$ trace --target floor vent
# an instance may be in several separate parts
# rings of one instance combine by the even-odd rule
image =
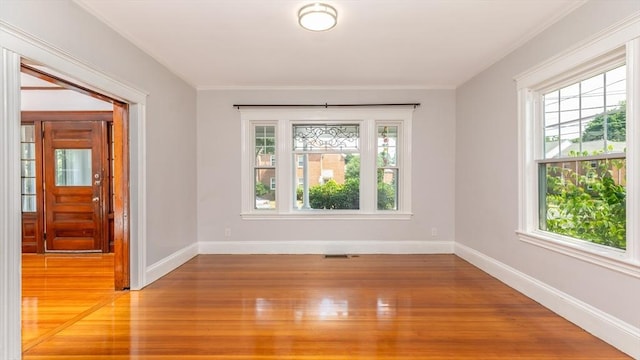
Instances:
[[[343,254],[328,254],[324,255],[324,258],[329,259],[348,259],[349,257],[349,255]]]

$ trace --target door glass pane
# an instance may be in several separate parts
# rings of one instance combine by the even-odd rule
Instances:
[[[35,177],[35,161],[33,160],[22,160],[21,164],[23,165],[21,167],[22,171],[21,176],[24,177]]]
[[[36,210],[36,199],[35,195],[23,195],[22,198],[22,211],[25,212],[35,212]]]
[[[22,194],[35,194],[35,178],[23,178],[22,181]]]
[[[91,186],[92,179],[91,156],[91,149],[55,149],[55,174],[56,186]]]
[[[21,144],[22,150],[22,159],[35,159],[35,143],[23,143]]]
[[[34,131],[34,125],[22,125],[21,128],[21,142],[35,142]]]

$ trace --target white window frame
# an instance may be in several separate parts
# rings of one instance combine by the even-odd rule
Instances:
[[[241,108],[242,156],[242,207],[241,215],[243,219],[310,219],[381,219],[408,220],[412,217],[411,198],[411,127],[413,112],[413,107],[378,108],[358,107],[349,109],[333,108],[281,108],[277,109],[265,108]],[[360,209],[351,210],[295,209],[295,172],[298,166],[298,158],[293,156],[292,125],[305,123],[312,124],[348,123],[360,125],[360,154],[361,158],[360,187]],[[276,209],[255,209],[252,160],[253,148],[253,130],[255,125],[273,125],[276,124],[276,179]],[[376,160],[377,152],[376,136],[378,126],[383,124],[399,126],[398,165],[400,169],[398,176],[398,210],[377,210]]]
[[[275,177],[271,177],[270,180],[270,189],[272,190],[276,190],[276,179]]]
[[[520,240],[550,250],[636,277],[640,277],[640,227],[637,220],[640,216],[640,86],[640,17],[635,17],[608,29],[582,44],[516,77],[518,94],[519,170],[519,227],[516,232]],[[539,230],[538,191],[538,165],[536,160],[542,158],[543,148],[543,122],[542,95],[549,91],[587,78],[611,67],[616,61],[626,63],[627,69],[627,150],[626,158],[627,176],[627,247],[625,251]]]

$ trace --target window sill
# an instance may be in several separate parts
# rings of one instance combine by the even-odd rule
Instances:
[[[575,258],[609,269],[638,278],[640,278],[640,263],[629,259],[626,252],[606,248],[595,244],[567,241],[548,235],[542,232],[529,232],[515,231],[521,241],[531,244]]]
[[[355,220],[411,220],[413,213],[407,213],[390,212],[386,213],[369,213],[347,212],[341,212],[337,213],[333,211],[315,211],[303,211],[292,213],[280,213],[273,211],[242,213],[241,216],[243,220],[346,220],[350,221]]]

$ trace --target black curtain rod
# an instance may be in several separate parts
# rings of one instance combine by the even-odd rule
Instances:
[[[326,103],[324,104],[236,104],[232,105],[238,109],[242,107],[321,107],[325,108],[332,107],[384,107],[407,106],[413,106],[414,109],[421,105],[420,103],[393,103],[361,104],[330,104]]]

